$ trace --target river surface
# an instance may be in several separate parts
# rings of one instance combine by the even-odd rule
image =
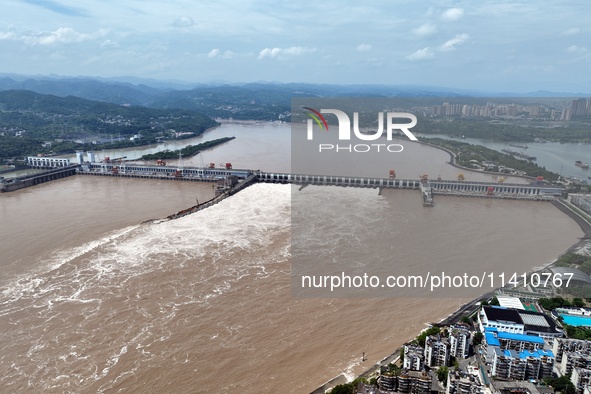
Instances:
[[[79,175],[0,195],[0,270],[0,392],[20,393],[213,392],[309,392],[341,372],[352,378],[416,335],[427,323],[444,318],[467,300],[450,294],[448,298],[296,298],[292,296],[290,257],[292,195],[299,192],[288,185],[254,185],[210,208],[174,221],[157,224],[142,222],[168,215],[212,197],[211,185],[188,182],[101,178]],[[330,187],[309,187],[303,190],[311,205],[323,199],[342,204],[342,222],[314,222],[314,231],[338,237],[360,234],[376,223],[393,236],[377,250],[365,251],[366,257],[390,255],[393,261],[415,262],[436,261],[443,267],[498,267],[520,272],[548,264],[583,235],[581,229],[549,203],[438,197],[434,208],[423,208],[417,191],[353,189]],[[290,171],[289,126],[280,124],[235,124],[219,127],[203,135],[204,141],[228,134],[238,138],[183,163],[231,162],[237,167],[277,171]],[[454,178],[459,171],[445,163],[450,157],[436,148],[406,143],[410,159],[395,166],[399,177],[415,179],[420,171]],[[381,222],[383,208],[398,211],[397,221]],[[331,244],[316,244],[319,256],[324,255]],[[371,169],[387,176],[388,168],[375,167]],[[485,174],[469,173],[476,181]]]

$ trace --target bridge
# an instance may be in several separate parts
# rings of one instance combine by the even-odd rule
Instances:
[[[381,193],[383,189],[407,189],[420,191],[424,206],[434,206],[436,196],[444,195],[526,200],[551,201],[563,195],[565,188],[557,186],[549,185],[542,181],[536,181],[531,184],[509,184],[505,183],[440,180],[429,180],[425,174],[419,179],[403,179],[339,176],[264,172],[245,169],[221,168],[179,167],[123,163],[88,163],[57,168],[45,172],[0,182],[1,192],[10,191],[75,174],[115,177],[138,178],[182,181],[213,182],[217,184],[216,195],[238,188],[241,183],[248,179],[248,184],[259,182],[268,183],[294,184],[303,187],[313,185],[368,188],[376,188]]]
[[[300,185],[304,187],[308,185],[316,185],[369,188],[377,188],[380,192],[384,189],[420,189],[424,206],[434,206],[434,196],[439,195],[465,196],[474,197],[511,199],[528,200],[551,201],[563,195],[565,188],[557,186],[549,185],[543,182],[537,182],[533,184],[506,184],[464,181],[432,180],[425,179],[417,180],[382,178],[354,177],[333,176],[259,172],[256,177],[259,182],[274,183],[290,183]]]

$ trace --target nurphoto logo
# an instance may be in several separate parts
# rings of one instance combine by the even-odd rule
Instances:
[[[351,128],[351,122],[349,116],[343,111],[336,109],[321,109],[318,111],[309,107],[302,107],[309,112],[310,119],[307,120],[307,140],[313,140],[314,136],[314,122],[318,125],[321,130],[329,131],[329,126],[323,114],[331,114],[336,116],[338,123],[338,137],[339,141],[350,141],[352,137],[351,129],[356,139],[363,141],[374,141],[382,137],[384,133],[384,112],[378,112],[378,128],[376,132],[362,131],[359,128],[359,112],[353,112],[353,127]],[[344,145],[323,143],[319,145],[319,152],[327,151],[356,153],[376,152],[385,151],[395,153],[403,151],[403,146],[399,144],[385,144],[381,143],[363,144],[354,144]],[[417,120],[416,116],[410,113],[398,112],[387,112],[385,126],[387,140],[392,141],[394,130],[400,130],[412,141],[419,141],[409,130],[417,124]],[[395,119],[409,119],[410,123],[395,123]]]

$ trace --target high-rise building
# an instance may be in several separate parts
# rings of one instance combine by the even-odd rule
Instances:
[[[588,114],[588,108],[587,99],[579,98],[581,99],[576,99],[572,101],[571,109],[572,111],[572,115],[584,115]]]
[[[424,349],[417,345],[405,345],[404,350],[403,368],[414,371],[420,371],[424,368],[425,364],[425,360]]]
[[[428,336],[425,341],[424,353],[425,359],[425,364],[430,367],[441,366],[446,366],[449,364],[450,352],[450,344],[448,338],[442,338],[439,336]]]
[[[465,358],[469,357],[469,351],[471,339],[471,335],[469,330],[466,326],[457,325],[450,328],[450,334],[449,338],[450,344],[450,352],[451,356]]]

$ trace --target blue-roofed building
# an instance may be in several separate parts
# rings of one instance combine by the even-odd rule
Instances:
[[[545,343],[543,338],[537,336],[504,332],[494,328],[485,328],[484,337],[486,345],[485,349],[486,353],[486,361],[490,363],[493,361],[494,353],[491,349],[497,347],[503,350],[514,350],[518,352],[521,352],[525,350],[534,351],[544,348]]]
[[[544,349],[545,344],[544,339],[537,336],[504,332],[494,328],[485,329],[484,337],[486,344],[486,360],[494,366],[491,370],[493,375],[501,378],[521,380],[540,379],[551,376],[553,370],[555,359],[554,354],[549,350]]]
[[[495,333],[486,331],[488,332],[485,332],[485,339],[488,346],[491,346],[500,347],[500,342],[496,336]]]
[[[510,333],[504,332],[497,332],[495,335],[499,341],[502,348],[514,349],[520,351],[525,349],[534,350],[541,348],[543,348],[545,343],[544,339],[538,336],[521,334]]]
[[[541,349],[533,351],[527,350],[519,352],[512,349],[503,349],[496,347],[492,350],[493,358],[491,373],[498,378],[521,380],[542,379],[552,376],[554,364],[554,354],[550,351]]]
[[[487,363],[492,363],[494,355],[494,348],[500,348],[500,342],[497,337],[497,333],[496,328],[487,328],[484,332],[484,341],[483,345],[480,349],[484,352],[483,354],[485,357]]]

